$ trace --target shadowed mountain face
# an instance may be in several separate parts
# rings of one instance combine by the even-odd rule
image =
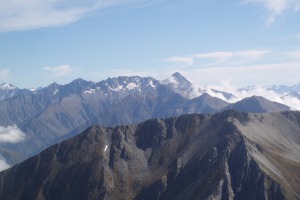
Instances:
[[[134,199],[139,200],[170,199],[238,199],[244,200],[269,199],[300,199],[300,112],[287,112],[272,114],[251,114],[241,113],[230,110],[212,115],[188,115],[166,119],[152,119],[136,125],[120,126],[113,128],[105,128],[98,126],[92,126],[81,134],[73,138],[53,146],[20,164],[0,173],[0,199]]]

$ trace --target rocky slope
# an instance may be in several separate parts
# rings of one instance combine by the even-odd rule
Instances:
[[[300,112],[287,112],[267,114],[248,114],[229,110],[213,115],[204,114],[198,115],[194,114],[166,119],[152,119],[136,125],[120,126],[112,128],[106,128],[99,126],[92,126],[81,134],[73,138],[53,146],[20,164],[0,173],[0,199],[137,199],[149,200],[158,199],[244,199],[300,199]]]
[[[247,112],[254,113],[261,113],[274,112],[278,112],[290,110],[290,107],[287,106],[276,102],[271,101],[260,96],[251,96],[253,97],[249,97],[235,103],[229,105],[224,108],[223,110],[234,109],[234,110]]]

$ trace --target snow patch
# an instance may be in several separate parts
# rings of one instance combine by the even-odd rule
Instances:
[[[135,83],[130,83],[125,87],[129,90],[132,90],[138,87],[139,85]]]
[[[150,86],[154,88],[156,87],[153,82],[152,79],[149,83]]]
[[[122,90],[123,89],[123,85],[118,85],[118,87],[116,88],[110,88],[110,90],[117,91],[115,92]]]
[[[106,149],[107,151],[108,145],[106,145],[104,151],[105,153]]]
[[[60,91],[57,89],[53,92],[53,96],[54,95],[58,94],[56,93]]]
[[[94,94],[95,93],[95,89],[92,89],[84,91],[85,94]]]
[[[13,85],[8,83],[2,83],[4,84],[0,85],[0,89],[3,90],[12,90],[17,88]]]

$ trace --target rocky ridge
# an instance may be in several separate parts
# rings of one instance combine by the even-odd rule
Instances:
[[[0,199],[128,199],[213,199],[250,199],[299,199],[300,167],[300,112],[287,112],[267,114],[249,114],[228,110],[214,115],[204,114],[195,114],[165,119],[152,119],[136,125],[120,126],[108,128],[94,125],[76,137],[50,147],[38,155],[1,173],[0,174]]]

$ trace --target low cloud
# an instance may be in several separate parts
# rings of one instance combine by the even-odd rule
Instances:
[[[4,158],[0,155],[0,171],[2,171],[8,169],[10,166]]]
[[[60,65],[62,66],[48,67],[47,67],[42,68],[46,71],[51,72],[51,75],[49,77],[53,78],[60,77],[70,74],[74,71],[72,67],[69,65]]]
[[[9,69],[0,69],[0,78],[2,78],[3,79],[8,77],[9,73]]]
[[[18,143],[24,141],[26,137],[25,133],[20,130],[15,124],[14,126],[10,126],[4,127],[0,126],[0,143]]]

